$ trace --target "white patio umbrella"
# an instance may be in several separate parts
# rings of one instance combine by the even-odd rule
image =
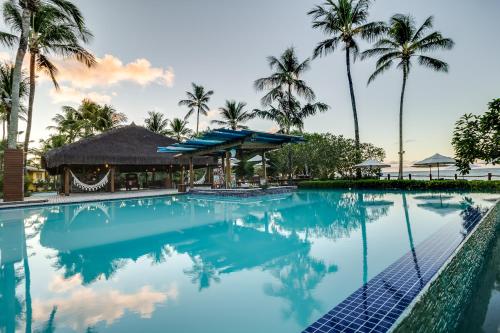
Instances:
[[[257,155],[248,160],[248,162],[260,162],[262,161],[262,157],[261,155]],[[267,161],[270,159],[266,158],[266,162]]]
[[[437,167],[438,171],[438,179],[439,177],[439,171],[440,166],[453,165],[457,162],[453,158],[437,154],[436,154],[432,156],[418,162],[414,163],[414,165],[412,166],[419,167],[429,167],[431,171],[433,167]]]
[[[391,165],[383,163],[373,159],[368,159],[359,164],[355,165],[355,167],[360,168],[366,168],[370,169],[375,168],[386,168],[391,166]]]

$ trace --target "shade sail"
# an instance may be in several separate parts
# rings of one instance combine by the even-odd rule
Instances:
[[[223,152],[233,148],[241,149],[247,151],[264,150],[269,150],[278,148],[284,144],[305,142],[304,138],[300,136],[270,133],[247,130],[232,130],[221,128],[205,133],[200,138],[190,139],[181,143],[177,143],[167,146],[158,146],[157,151],[160,153],[174,153],[186,156],[196,156],[221,155]]]
[[[359,164],[355,165],[355,167],[360,168],[384,168],[389,167],[392,165],[386,164],[385,164],[376,160],[370,159],[368,159]]]

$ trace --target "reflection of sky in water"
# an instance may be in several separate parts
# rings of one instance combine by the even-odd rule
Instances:
[[[293,194],[262,199],[213,201],[185,196],[0,211],[0,251],[2,268],[0,273],[0,327],[7,332],[27,329],[50,330],[55,326],[58,332],[88,331],[101,332],[157,331],[192,332],[206,331],[237,332],[287,332],[300,331],[386,267],[449,222],[460,232],[462,217],[470,206],[491,207],[494,195],[478,194],[449,194],[377,192],[301,191]]]

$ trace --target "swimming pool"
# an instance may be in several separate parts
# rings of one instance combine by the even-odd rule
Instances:
[[[33,330],[55,325],[57,332],[165,332],[300,332],[419,245],[447,230],[448,234],[460,235],[464,232],[466,216],[473,210],[482,211],[492,206],[497,195],[406,192],[356,191],[301,191],[295,193],[257,198],[215,200],[211,198],[186,195],[5,210],[0,210],[0,294],[0,328],[7,332],[24,331],[27,325]]]

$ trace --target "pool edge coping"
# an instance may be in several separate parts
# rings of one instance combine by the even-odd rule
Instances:
[[[487,218],[497,210],[495,209],[500,209],[500,199],[498,199],[488,211],[475,226],[473,229],[465,238],[453,252],[445,262],[408,306],[393,324],[387,332],[387,333],[391,333],[395,332],[402,322],[411,315],[412,310],[413,310],[417,303],[419,303],[426,294],[435,281],[440,277],[447,268],[451,262],[456,258],[461,251],[463,247],[467,244],[470,238],[475,234],[477,230]]]
[[[178,196],[185,195],[189,192],[178,192],[176,193],[153,194],[142,196],[137,196],[118,198],[98,199],[92,198],[94,199],[72,201],[66,202],[37,202],[31,203],[27,202],[24,204],[15,205],[11,206],[0,206],[0,211],[6,210],[10,210],[42,207],[64,205],[68,205],[86,203],[105,202],[112,201],[133,200],[142,199],[146,199],[174,196]]]

